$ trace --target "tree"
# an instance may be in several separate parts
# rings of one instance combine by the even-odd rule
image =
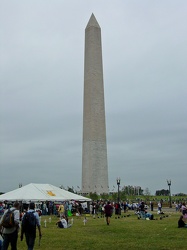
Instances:
[[[113,201],[117,200],[117,193],[112,193],[112,199]]]
[[[100,194],[101,199],[106,200],[110,199],[109,198],[109,194],[105,193],[101,193],[103,194]]]
[[[89,195],[89,197],[93,200],[98,200],[98,196],[96,192],[94,193],[91,192]]]
[[[169,190],[161,189],[163,190],[157,190],[156,192],[156,196],[162,196],[160,195],[169,196]]]
[[[126,192],[125,191],[121,191],[120,194],[120,200],[122,201],[126,201]]]
[[[68,187],[68,191],[72,193],[74,193],[73,187],[71,188],[72,187]]]
[[[144,195],[149,196],[151,195],[149,188],[145,188]]]

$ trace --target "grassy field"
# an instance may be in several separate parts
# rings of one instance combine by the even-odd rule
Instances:
[[[35,249],[45,250],[71,250],[75,249],[80,250],[90,250],[99,249],[97,250],[108,249],[116,250],[123,249],[128,249],[135,250],[133,249],[143,250],[147,249],[160,250],[170,250],[168,249],[177,250],[187,250],[187,228],[177,228],[177,223],[180,213],[167,211],[163,216],[169,216],[160,219],[160,215],[157,215],[155,210],[154,217],[157,220],[144,220],[142,219],[138,220],[134,212],[130,211],[117,218],[113,215],[111,219],[111,224],[107,226],[104,218],[97,218],[87,217],[87,222],[84,226],[84,217],[73,217],[73,224],[71,228],[65,229],[58,229],[55,224],[58,218],[54,216],[51,216],[51,224],[49,221],[49,216],[43,216],[41,220],[42,230],[42,237],[40,247],[38,244],[38,237],[36,238]],[[26,246],[25,239],[21,242],[19,238],[18,243],[18,250],[27,249]],[[44,221],[47,220],[46,227]]]

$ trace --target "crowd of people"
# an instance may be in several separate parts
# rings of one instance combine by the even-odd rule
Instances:
[[[153,219],[153,205],[150,201],[150,207],[143,201],[136,203],[129,204],[128,202],[116,202],[104,201],[100,200],[89,203],[73,202],[66,201],[57,204],[53,202],[45,202],[37,203],[23,204],[18,202],[14,202],[13,206],[9,203],[4,204],[0,202],[0,209],[1,213],[0,218],[0,231],[3,238],[3,242],[2,249],[7,250],[10,244],[12,250],[16,250],[17,248],[18,233],[20,229],[20,236],[21,242],[25,238],[28,250],[34,249],[35,240],[36,236],[36,230],[38,227],[39,236],[40,240],[42,235],[41,231],[40,215],[55,215],[60,218],[56,223],[57,227],[66,229],[73,225],[68,221],[68,216],[72,215],[79,216],[88,214],[94,217],[92,218],[101,217],[106,217],[106,224],[110,226],[110,219],[112,215],[120,216],[122,211],[125,213],[129,210],[135,210],[135,212],[138,216],[138,218]],[[177,210],[180,212],[180,217],[178,221],[178,228],[187,228],[187,207],[184,201]],[[10,226],[6,224],[6,217],[10,216],[11,212],[14,217],[14,224]],[[157,206],[158,214],[162,214],[162,202],[158,202]],[[0,250],[1,250],[1,241],[0,239]]]

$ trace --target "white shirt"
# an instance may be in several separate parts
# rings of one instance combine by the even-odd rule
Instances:
[[[67,228],[67,221],[63,218],[62,217],[61,222],[64,228]]]

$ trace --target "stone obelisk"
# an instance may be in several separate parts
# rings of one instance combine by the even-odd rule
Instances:
[[[88,23],[85,30],[85,50],[84,73],[84,90],[83,125],[83,136],[82,159],[82,193],[91,193],[89,192],[100,194],[109,192],[108,181],[108,170],[107,155],[106,132],[105,115],[104,92],[103,74],[102,55],[101,29],[94,15],[92,14]]]

